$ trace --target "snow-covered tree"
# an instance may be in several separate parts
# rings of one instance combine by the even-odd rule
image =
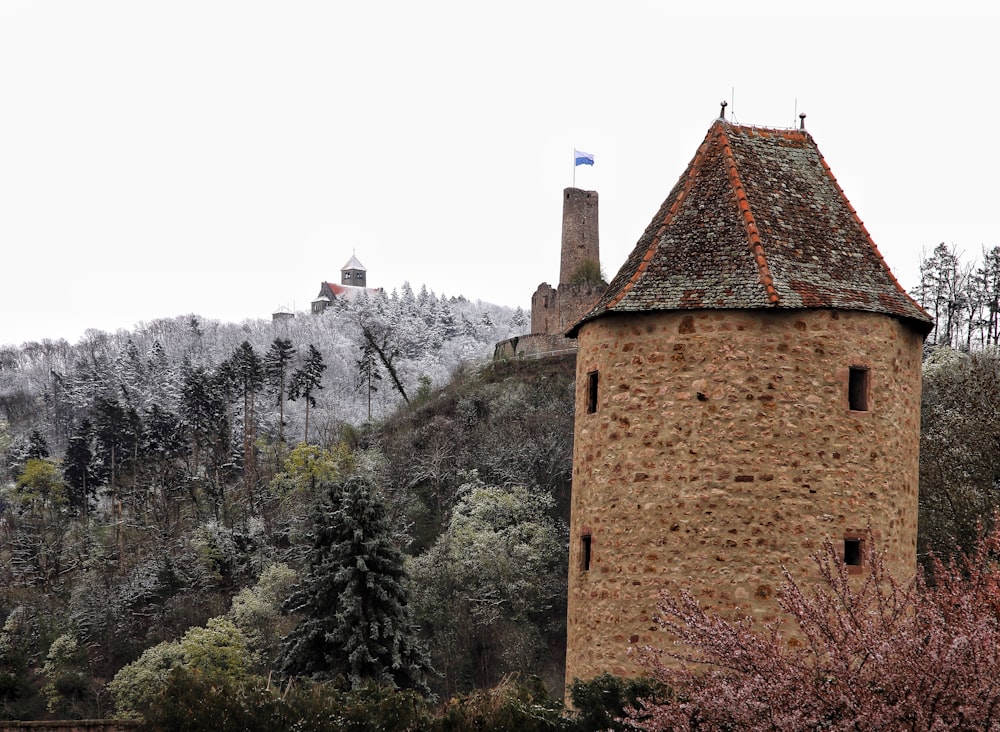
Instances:
[[[284,407],[287,394],[287,383],[289,375],[289,368],[296,351],[289,338],[275,338],[264,358],[264,368],[266,384],[275,398],[275,404],[279,409],[279,423],[278,427],[279,443],[284,442],[284,432],[285,422]]]
[[[1000,483],[1000,398],[1000,356],[995,349],[966,353],[939,346],[925,359],[921,409],[919,520],[919,547],[923,558],[932,551],[942,556],[972,547],[980,521],[987,521],[1000,504],[996,486]]]
[[[316,507],[311,545],[301,583],[286,604],[286,609],[303,617],[286,641],[283,665],[284,673],[322,678],[345,677],[354,689],[371,682],[390,687],[425,689],[424,675],[430,670],[427,657],[418,643],[410,612],[403,555],[394,544],[385,511],[373,485],[362,477],[352,477],[343,482],[328,484],[325,500]]]
[[[289,399],[294,401],[301,398],[305,405],[305,427],[303,441],[308,443],[309,437],[309,413],[310,407],[315,408],[317,403],[315,394],[323,388],[323,373],[327,368],[319,351],[314,345],[309,344],[307,353],[301,367],[292,372],[289,388]]]
[[[195,671],[208,680],[231,681],[245,678],[253,661],[244,635],[230,620],[220,617],[209,620],[207,626],[191,628],[179,641],[161,643],[148,649],[134,662],[123,667],[116,675],[108,687],[119,714],[128,717],[141,715],[164,687],[175,669],[183,669]]]
[[[414,604],[421,627],[432,640],[433,662],[449,681],[450,693],[472,684],[483,687],[497,683],[506,673],[529,671],[541,675],[548,658],[546,636],[553,630],[561,636],[565,617],[566,525],[550,516],[555,505],[551,495],[523,487],[494,487],[474,478],[460,489],[461,496],[452,513],[448,527],[430,549],[412,561],[410,570],[414,580]]]

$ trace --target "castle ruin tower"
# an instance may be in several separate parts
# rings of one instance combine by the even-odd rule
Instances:
[[[605,672],[628,677],[640,672],[627,655],[629,646],[670,643],[653,620],[659,589],[689,590],[706,606],[728,616],[781,617],[775,594],[783,580],[782,566],[807,583],[817,576],[810,559],[827,539],[834,543],[851,572],[864,573],[862,546],[869,526],[898,578],[915,573],[922,343],[933,322],[897,283],[807,131],[743,127],[720,118],[713,123],[691,162],[600,299],[568,332],[578,340],[568,596],[566,680],[588,679]]]
[[[598,192],[566,187],[564,191],[560,272],[559,285],[570,284],[585,265],[589,263],[599,269],[600,264],[598,214]]]
[[[546,282],[541,283],[532,298],[532,334],[547,334],[565,342],[563,337],[568,329],[594,306],[606,286],[600,275],[600,263],[598,213],[598,195],[596,191],[587,191],[575,188],[565,188],[563,194],[562,240],[560,254],[560,271],[558,288],[554,288]]]

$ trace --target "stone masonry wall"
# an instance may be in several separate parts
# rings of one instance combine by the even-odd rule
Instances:
[[[587,191],[575,188],[566,188],[563,193],[564,197],[560,273],[559,285],[568,284],[583,262],[589,260],[595,262],[600,262],[599,243],[598,196],[597,191]]]
[[[690,311],[606,317],[585,324],[579,333],[568,608],[567,682],[600,674],[635,675],[639,670],[627,657],[628,646],[664,644],[667,640],[651,620],[659,588],[687,589],[718,611],[769,620],[778,614],[775,598],[784,564],[797,577],[816,576],[810,558],[827,538],[842,546],[844,539],[871,526],[896,575],[908,576],[915,572],[922,337],[908,326],[886,316],[857,312],[821,311]],[[869,368],[869,411],[850,411],[847,392],[850,366]],[[588,374],[597,371],[597,411],[587,413]],[[583,570],[583,535],[590,536],[590,568]]]
[[[540,358],[575,353],[577,348],[576,340],[559,335],[537,334],[515,336],[495,344],[493,359],[495,361],[510,360],[528,358]]]
[[[581,284],[582,285],[561,285],[558,291],[559,323],[560,333],[564,334],[589,312],[603,295],[606,287],[602,284],[597,286]]]
[[[532,298],[531,320],[533,334],[546,334],[562,336],[584,316],[590,311],[604,293],[605,285],[562,285],[556,290],[546,283],[541,283]]]
[[[547,283],[542,282],[532,296],[531,311],[531,334],[560,334],[565,331],[559,331],[559,320],[558,291]]]

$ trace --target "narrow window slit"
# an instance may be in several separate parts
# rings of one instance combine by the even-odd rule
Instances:
[[[845,537],[844,542],[844,564],[850,567],[861,567],[863,558],[862,549],[862,539],[857,537]]]
[[[849,370],[849,382],[848,387],[849,409],[852,411],[868,411],[869,407],[869,369],[865,367],[851,366]]]
[[[587,413],[595,413],[597,410],[598,388],[598,371],[593,371],[588,373],[587,378]]]

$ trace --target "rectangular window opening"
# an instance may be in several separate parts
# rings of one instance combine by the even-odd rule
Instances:
[[[581,537],[581,566],[583,571],[589,571],[591,563],[591,556],[592,538],[590,534],[586,534]]]
[[[587,378],[587,413],[594,413],[597,411],[598,389],[598,371],[593,371],[588,373]]]
[[[861,568],[863,561],[863,542],[861,538],[857,537],[845,537],[844,542],[844,564],[850,567]]]
[[[868,411],[869,407],[868,403],[869,387],[869,369],[865,367],[861,367],[851,366],[849,370],[849,383],[848,387],[849,407],[850,411]]]

